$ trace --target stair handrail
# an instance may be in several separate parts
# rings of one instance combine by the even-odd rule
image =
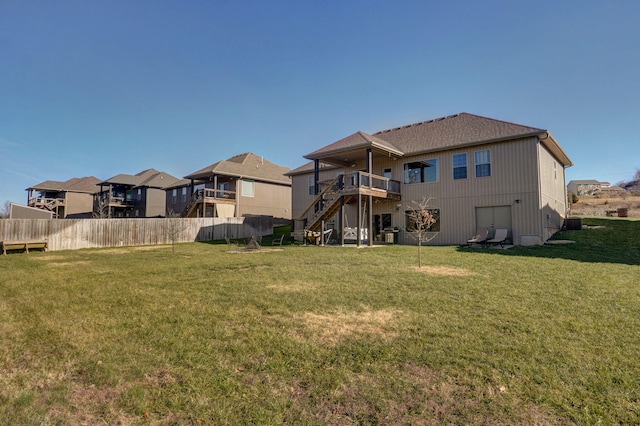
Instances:
[[[308,213],[316,204],[322,200],[322,197],[332,189],[337,182],[343,175],[338,175],[330,182],[324,190],[320,192],[310,204],[305,211],[293,220],[303,220],[307,218]]]

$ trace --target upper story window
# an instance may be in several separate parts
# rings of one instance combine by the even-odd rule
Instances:
[[[141,188],[137,188],[137,191],[136,196],[138,201],[140,201],[142,198],[142,190]]]
[[[491,176],[491,161],[490,150],[485,150],[481,151],[475,151],[475,161],[476,177],[484,177]]]
[[[172,203],[175,204],[177,200],[177,189],[174,188],[172,191]]]
[[[181,191],[181,199],[183,203],[186,202],[187,196],[187,187],[183,187]]]
[[[315,195],[315,185],[314,176],[308,176],[308,194],[311,195]]]
[[[384,177],[388,179],[391,179],[392,177],[392,169],[390,168],[385,168],[384,171]]]
[[[439,176],[438,159],[430,159],[424,161],[405,163],[404,166],[404,183],[406,184],[430,182],[439,182]]]
[[[254,197],[255,186],[255,182],[252,180],[247,180],[243,179],[242,182],[242,195],[246,197]]]
[[[462,153],[460,154],[453,154],[453,180],[460,179],[467,179],[467,153]]]

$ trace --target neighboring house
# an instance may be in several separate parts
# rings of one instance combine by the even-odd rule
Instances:
[[[607,182],[600,182],[596,180],[571,180],[567,185],[567,192],[572,193],[578,196],[587,195],[591,195],[598,191],[602,189],[609,188],[611,183]]]
[[[96,197],[94,210],[97,216],[107,218],[141,218],[164,217],[166,212],[166,188],[180,180],[169,174],[153,169],[147,169],[135,175],[120,174],[109,179],[99,183],[100,190]]]
[[[91,176],[90,177],[74,178],[68,180],[64,182],[54,181],[46,181],[26,189],[28,192],[28,206],[49,211],[53,213],[54,218],[81,218],[92,217],[94,197],[100,190],[99,183],[101,179]]]
[[[52,211],[45,209],[26,206],[18,205],[20,204],[10,203],[10,208],[9,219],[52,219],[54,215]]]
[[[178,213],[184,217],[240,217],[252,215],[261,215],[272,216],[277,219],[291,219],[291,179],[286,175],[290,169],[273,163],[252,153],[244,153],[210,165],[186,176],[183,180],[168,188],[166,194],[167,211]]]
[[[453,115],[371,134],[359,132],[305,155],[312,162],[290,172],[292,179],[292,202],[294,222],[294,237],[301,238],[302,230],[320,232],[333,228],[332,237],[343,243],[351,237],[358,243],[380,241],[394,230],[400,243],[416,243],[406,230],[410,228],[408,213],[412,207],[429,197],[433,198],[429,208],[438,220],[431,230],[439,232],[430,244],[464,244],[480,228],[507,228],[515,245],[541,244],[562,227],[567,208],[565,168],[573,165],[569,157],[547,130],[521,125],[465,113]]]

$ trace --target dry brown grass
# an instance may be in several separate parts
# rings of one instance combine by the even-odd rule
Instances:
[[[571,210],[573,215],[584,216],[606,217],[606,212],[610,210],[616,210],[619,208],[628,208],[628,217],[633,218],[640,218],[640,196],[612,197],[608,197],[604,194],[597,196],[580,196],[578,202],[571,205]]]
[[[466,276],[477,275],[475,273],[466,269],[460,268],[449,267],[441,266],[423,266],[421,267],[414,267],[413,269],[419,272],[434,275],[451,276],[455,276],[462,277]]]
[[[333,346],[348,338],[355,338],[366,335],[376,335],[386,340],[390,340],[397,337],[398,333],[395,329],[395,320],[403,314],[399,311],[385,310],[370,311],[372,310],[366,310],[359,312],[338,312],[327,314],[319,314],[308,312],[298,316],[299,322],[314,335],[314,337],[324,345]]]

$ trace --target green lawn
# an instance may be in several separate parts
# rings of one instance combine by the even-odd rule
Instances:
[[[575,240],[573,244],[499,250],[423,247],[423,270],[417,270],[417,247],[399,246],[360,249],[333,247],[286,246],[276,251],[268,245],[258,253],[229,253],[227,244],[179,244],[174,255],[169,246],[0,255],[0,424],[336,424],[640,424],[640,221],[585,219],[585,224],[605,227],[559,233],[556,238]]]

